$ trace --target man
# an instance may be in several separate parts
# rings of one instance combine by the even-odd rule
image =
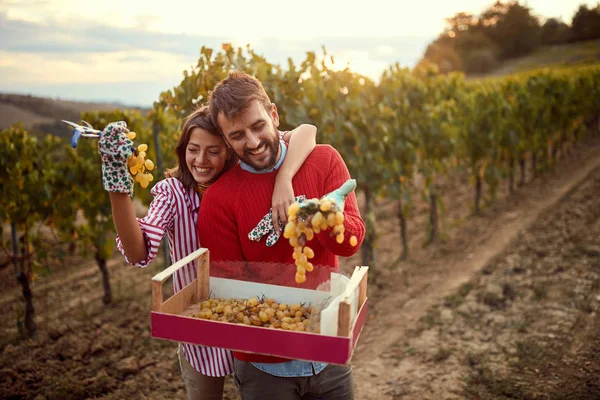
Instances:
[[[278,133],[279,118],[276,107],[270,100],[261,83],[245,73],[234,71],[216,86],[210,97],[211,116],[228,144],[242,161],[210,187],[204,194],[198,222],[201,246],[210,249],[211,260],[281,263],[293,264],[292,248],[286,240],[281,238],[267,248],[266,240],[254,241],[247,237],[269,211],[277,170],[283,161],[287,150]],[[314,399],[354,399],[351,367],[307,362],[253,354],[234,352],[235,381],[243,399],[275,399],[279,400]],[[338,188],[351,176],[338,152],[329,145],[318,145],[297,172],[292,182],[295,196],[318,198]],[[359,214],[355,193],[351,193],[345,202],[345,236],[357,236],[358,246],[351,246],[347,240],[339,245],[329,230],[316,235],[309,245],[315,252],[312,264],[329,266],[335,271],[339,269],[338,256],[351,256],[356,252],[364,237],[365,225]]]

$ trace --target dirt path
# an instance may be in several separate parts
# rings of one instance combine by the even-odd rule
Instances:
[[[597,149],[579,161],[578,169],[574,171],[565,171],[542,182],[535,182],[508,205],[500,206],[479,221],[474,221],[440,247],[444,256],[436,257],[435,250],[414,256],[412,261],[386,276],[386,295],[379,298],[376,305],[370,309],[371,317],[360,340],[353,362],[358,399],[392,399],[394,382],[409,376],[414,379],[428,379],[429,373],[425,370],[427,376],[413,376],[410,372],[413,367],[409,364],[396,365],[390,354],[393,347],[404,343],[406,338],[432,306],[438,304],[446,297],[454,293],[487,265],[534,223],[537,218],[549,210],[594,173],[600,165],[600,157]],[[422,392],[415,399],[426,398]],[[453,372],[448,371],[447,379],[451,379]]]
[[[597,355],[600,345],[600,236],[600,209],[597,198],[600,193],[600,168],[596,168],[581,185],[579,185],[550,210],[544,213],[503,252],[466,283],[426,311],[410,332],[386,350],[382,363],[388,367],[387,382],[380,387],[379,397],[360,397],[366,398],[421,399],[600,399],[600,360]]]

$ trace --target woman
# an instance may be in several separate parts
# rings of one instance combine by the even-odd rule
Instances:
[[[203,106],[192,113],[185,121],[176,147],[177,165],[166,173],[167,178],[157,183],[150,191],[154,197],[146,216],[140,219],[136,219],[131,198],[133,182],[127,170],[127,159],[130,154],[131,142],[126,136],[128,131],[124,123],[111,123],[103,133],[99,142],[99,148],[103,161],[103,181],[105,189],[110,192],[113,217],[117,234],[117,245],[128,263],[144,268],[156,257],[161,239],[167,235],[171,260],[175,263],[200,247],[196,230],[197,217],[202,195],[207,187],[238,162],[234,153],[226,144],[212,122],[208,106]],[[186,344],[181,344],[178,351],[183,378],[189,399],[222,399],[224,377],[233,372],[233,360],[230,350]],[[282,139],[289,143],[289,152],[281,168],[273,194],[273,223],[277,226],[277,215],[285,222],[287,209],[294,201],[291,179],[286,177],[293,177],[315,146],[316,128],[310,125],[302,125],[293,131],[281,134]],[[195,263],[190,263],[176,272],[173,279],[175,294],[197,277]]]

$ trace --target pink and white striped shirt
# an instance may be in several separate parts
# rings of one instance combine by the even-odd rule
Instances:
[[[167,234],[170,256],[173,263],[180,260],[200,247],[198,236],[196,229],[198,213],[200,205],[200,197],[193,189],[187,190],[177,178],[168,178],[158,182],[152,189],[151,193],[154,197],[146,216],[138,220],[147,244],[148,254],[147,259],[133,265],[145,267],[156,257],[162,237]],[[214,377],[220,377],[233,373],[233,359],[231,350],[182,343],[185,357],[193,367],[204,375]],[[174,291],[176,293],[195,279],[197,275],[196,262],[191,262],[176,272],[173,277]],[[119,250],[125,257],[126,261],[130,263],[123,251],[121,239],[117,236],[117,245]]]

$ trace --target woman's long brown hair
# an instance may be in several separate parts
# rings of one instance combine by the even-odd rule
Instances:
[[[196,181],[186,165],[186,149],[190,140],[191,132],[196,128],[202,129],[217,137],[222,138],[222,136],[212,122],[210,111],[208,106],[204,105],[193,111],[184,121],[180,136],[175,148],[176,158],[176,167],[166,170],[165,176],[179,179],[187,189],[194,188],[201,193],[209,185],[205,184],[200,186]],[[215,178],[213,182],[224,173],[233,167],[238,161],[237,156],[233,153],[230,159],[226,160],[223,170]]]

